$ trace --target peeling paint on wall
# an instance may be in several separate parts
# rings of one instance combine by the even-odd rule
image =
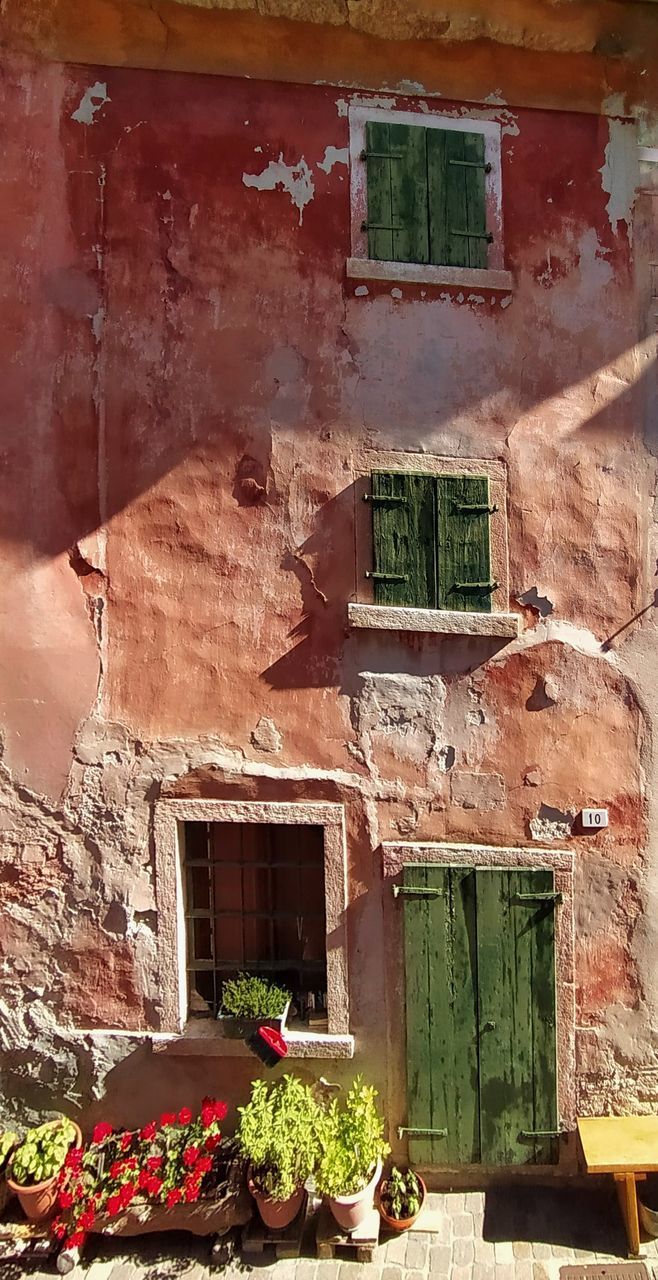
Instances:
[[[71,119],[86,125],[93,125],[95,116],[107,102],[111,101],[107,93],[107,83],[97,82],[86,90],[77,108],[71,115]]]
[[[302,225],[304,208],[313,198],[315,190],[311,171],[303,156],[296,165],[286,165],[283,160],[283,153],[280,152],[278,161],[270,161],[266,169],[259,174],[251,174],[243,173],[242,180],[245,186],[264,191],[271,191],[279,187],[290,195],[291,201],[299,211],[299,225]]]
[[[636,192],[639,182],[639,164],[637,146],[637,132],[635,124],[624,120],[610,119],[608,123],[609,133],[609,140],[605,150],[604,163],[600,170],[603,190],[609,197],[606,207],[612,231],[616,234],[620,220],[625,222],[629,240],[632,240],[632,215]]]
[[[335,165],[340,164],[348,165],[349,159],[349,148],[338,148],[332,145],[325,147],[325,154],[323,160],[317,163],[317,167],[326,173],[329,174]]]

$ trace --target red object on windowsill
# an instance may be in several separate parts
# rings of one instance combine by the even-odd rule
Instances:
[[[261,1027],[258,1031],[259,1036],[278,1058],[282,1058],[286,1056],[288,1052],[288,1047],[283,1035],[274,1028],[266,1027]]]

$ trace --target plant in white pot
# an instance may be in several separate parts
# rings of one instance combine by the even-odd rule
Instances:
[[[281,1079],[269,1084],[262,1080],[253,1081],[250,1103],[238,1109],[240,1120],[236,1136],[240,1151],[250,1163],[248,1185],[263,1221],[268,1227],[276,1229],[289,1225],[299,1212],[304,1196],[304,1183],[314,1170],[318,1152],[318,1123],[321,1112],[310,1088],[294,1075],[286,1074]]]
[[[373,1207],[375,1191],[382,1173],[382,1161],[391,1149],[383,1137],[384,1123],[376,1105],[377,1091],[357,1075],[344,1099],[334,1098],[322,1113],[318,1128],[319,1154],[316,1170],[316,1188],[326,1199],[334,1217],[343,1230],[349,1231],[357,1228]]]

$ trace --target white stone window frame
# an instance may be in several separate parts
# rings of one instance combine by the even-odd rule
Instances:
[[[389,1029],[389,1059],[397,1060],[389,1082],[389,1113],[391,1134],[406,1123],[406,1116],[398,1114],[405,1092],[395,1087],[393,1076],[406,1076],[406,1047],[400,1031],[400,1009],[404,1008],[403,967],[390,963],[390,957],[403,955],[403,927],[399,899],[393,898],[392,887],[406,864],[417,863],[444,866],[527,870],[548,869],[553,871],[555,890],[562,894],[562,902],[556,906],[555,948],[557,1094],[558,1126],[565,1136],[575,1130],[577,1110],[574,886],[575,855],[570,851],[446,843],[386,842],[382,844],[383,875],[385,887],[384,924],[389,944],[387,951],[389,957],[387,977],[387,1025]],[[558,1164],[569,1164],[572,1157],[566,1145],[560,1142]],[[482,1171],[487,1167],[479,1164],[454,1166],[460,1170],[471,1168]],[[404,1153],[394,1151],[393,1158],[400,1159]]]
[[[355,1041],[349,1030],[349,997],[347,927],[347,853],[344,805],[327,803],[228,801],[211,799],[161,800],[155,805],[154,828],[158,944],[163,1036],[154,1045],[154,1051],[184,1055],[249,1056],[250,1050],[240,1041],[224,1040],[214,1020],[189,1017],[186,959],[186,929],[184,911],[184,824],[190,822],[252,823],[319,826],[323,829],[324,851],[327,978],[327,1033],[295,1030],[286,1031],[289,1057],[352,1058]]]
[[[377,279],[385,281],[458,286],[471,289],[488,288],[508,292],[513,286],[513,275],[505,269],[504,254],[502,201],[501,126],[499,122],[415,111],[404,111],[359,105],[349,107],[351,222],[351,256],[347,262],[347,277],[355,279]],[[484,138],[485,162],[492,167],[485,175],[485,190],[487,227],[493,234],[493,242],[487,246],[489,264],[485,270],[436,264],[421,264],[375,260],[368,257],[368,232],[362,228],[368,217],[367,184],[367,164],[360,158],[366,149],[366,125],[370,121],[481,134]]]
[[[347,611],[349,628],[376,630],[424,632],[446,635],[473,635],[505,640],[517,639],[519,632],[520,614],[509,612],[509,571],[507,505],[507,469],[504,463],[493,459],[445,458],[434,455],[392,451],[365,451],[354,470],[357,599],[348,602]],[[491,573],[498,586],[491,596],[492,611],[488,613],[375,604],[373,582],[365,574],[373,567],[372,507],[365,499],[371,488],[371,475],[377,471],[433,475],[485,475],[489,478],[491,502],[499,509],[490,516]]]

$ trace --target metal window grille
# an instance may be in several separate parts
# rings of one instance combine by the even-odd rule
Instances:
[[[326,944],[323,828],[318,826],[247,823],[193,823],[185,823],[185,909],[189,1005],[191,1014],[216,1014],[220,1008],[223,981],[241,971],[260,974],[290,988],[299,1015],[326,1010]]]

